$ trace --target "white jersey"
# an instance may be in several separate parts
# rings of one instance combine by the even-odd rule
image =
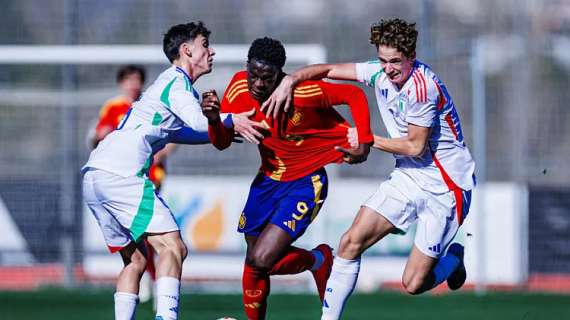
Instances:
[[[124,177],[146,174],[151,164],[153,155],[160,150],[168,143],[196,144],[197,143],[208,143],[208,125],[207,118],[202,114],[197,91],[193,88],[191,80],[184,70],[176,66],[172,66],[160,74],[153,84],[144,92],[139,100],[135,102],[123,119],[116,130],[107,135],[92,152],[88,161],[82,169],[84,171],[88,168],[100,169]],[[226,116],[221,116],[224,121]]]
[[[464,190],[471,190],[475,184],[474,170],[475,165],[471,155],[464,141],[459,117],[453,102],[445,86],[428,66],[416,60],[409,78],[399,91],[390,81],[377,60],[364,63],[356,63],[357,80],[375,89],[378,107],[383,121],[391,138],[405,137],[408,133],[408,124],[431,128],[430,135],[428,139],[428,150],[419,157],[414,157],[395,155],[397,169],[407,174],[424,190],[437,193],[449,191],[457,186]]]

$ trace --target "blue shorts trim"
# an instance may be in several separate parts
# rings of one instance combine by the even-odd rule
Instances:
[[[313,173],[293,181],[282,182],[273,180],[262,173],[258,174],[252,183],[246,204],[239,220],[237,231],[246,235],[258,236],[269,223],[276,225],[284,230],[295,240],[303,234],[317,215],[328,194],[328,179],[325,169],[321,168]]]

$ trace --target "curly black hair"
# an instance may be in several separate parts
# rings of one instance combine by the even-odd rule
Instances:
[[[201,35],[208,39],[211,31],[207,29],[202,21],[198,21],[197,23],[193,22],[188,23],[184,24],[180,24],[172,26],[164,36],[163,41],[163,50],[165,54],[171,63],[172,62],[179,58],[179,48],[183,43],[194,40],[198,35]]]
[[[281,69],[284,65],[286,60],[286,55],[284,47],[280,41],[266,37],[254,40],[249,49],[248,54],[248,62],[254,59],[269,64],[276,66]]]
[[[371,32],[370,43],[378,47],[381,45],[385,45],[396,49],[407,57],[411,57],[415,53],[418,34],[417,30],[415,28],[416,23],[409,23],[403,20],[397,18],[387,20],[381,19],[379,23],[374,23],[371,27]]]

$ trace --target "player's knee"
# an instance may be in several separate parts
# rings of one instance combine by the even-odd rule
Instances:
[[[188,250],[186,245],[185,245],[181,240],[178,248],[181,259],[181,261],[184,261],[186,258],[188,254]]]
[[[137,251],[131,255],[130,260],[127,266],[128,268],[133,269],[140,274],[141,274],[145,271],[147,263],[147,260],[145,256],[141,253]]]
[[[187,254],[187,250],[185,244],[180,241],[169,241],[158,251],[159,259],[166,259],[170,261],[172,259],[175,263],[181,265],[185,258]]]
[[[425,291],[424,286],[424,281],[423,277],[417,276],[407,276],[409,277],[404,276],[402,279],[402,284],[406,291],[408,293],[412,295],[417,295],[422,293]]]
[[[188,251],[186,246],[181,239],[175,240],[168,244],[167,249],[178,259],[176,260],[183,261],[187,257]]]
[[[268,252],[260,251],[254,251],[254,252],[249,258],[249,265],[250,265],[255,268],[261,270],[268,270],[272,268],[274,263],[274,262],[269,253]]]

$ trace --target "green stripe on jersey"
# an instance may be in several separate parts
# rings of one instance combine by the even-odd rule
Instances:
[[[150,222],[154,212],[154,188],[153,183],[149,180],[145,178],[144,183],[143,195],[141,200],[136,214],[131,225],[130,229],[131,235],[134,241],[138,242],[141,237],[145,232]]]
[[[141,169],[137,172],[136,176],[138,177],[142,177],[146,174],[147,174],[150,167],[152,163],[153,155],[151,154],[147,160],[146,159],[145,163]]]
[[[383,69],[381,69],[381,70],[377,72],[371,77],[371,81],[372,87],[375,87],[376,85],[376,81],[378,77],[379,76],[383,73]]]
[[[161,102],[162,102],[168,107],[170,107],[170,103],[169,98],[170,90],[176,78],[175,78],[171,80],[164,89],[160,97]]]
[[[155,126],[159,125],[162,121],[163,119],[160,113],[156,112],[155,113],[152,121],[152,125]]]
[[[186,90],[191,92],[191,87],[189,82],[187,78],[185,77],[183,77],[185,82],[185,88]]]

